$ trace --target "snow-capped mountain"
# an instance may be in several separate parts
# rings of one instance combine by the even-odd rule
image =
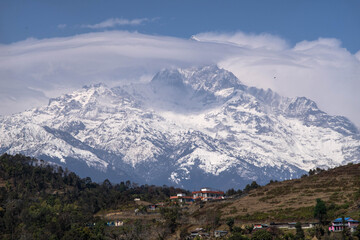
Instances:
[[[208,186],[224,189],[242,187],[247,183],[254,180],[263,184],[272,179],[282,179],[298,177],[314,167],[326,168],[360,161],[360,136],[356,127],[346,117],[330,116],[320,110],[314,102],[304,97],[288,98],[280,96],[269,89],[265,90],[246,86],[230,72],[215,66],[207,66],[200,68],[163,70],[154,76],[151,82],[111,88],[101,84],[89,86],[72,93],[50,100],[47,106],[8,116],[0,116],[0,153],[6,152],[11,154],[20,153],[48,160],[67,167],[83,176],[89,176],[96,180],[109,179],[116,182],[130,180],[140,183],[177,185],[190,189]]]

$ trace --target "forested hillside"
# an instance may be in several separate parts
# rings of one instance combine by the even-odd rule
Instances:
[[[101,184],[93,183],[90,178],[82,179],[73,173],[56,166],[51,166],[43,161],[20,155],[13,156],[5,154],[0,157],[0,239],[105,239],[104,232],[105,225],[102,219],[93,217],[96,213],[102,210],[118,209],[132,202],[134,198],[141,198],[142,200],[154,202],[168,199],[170,195],[173,195],[182,190],[166,186],[160,187],[144,185],[140,186],[129,181],[114,185],[106,180]]]

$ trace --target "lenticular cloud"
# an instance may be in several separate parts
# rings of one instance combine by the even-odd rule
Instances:
[[[111,86],[137,81],[149,81],[156,72],[164,68],[196,66],[210,64],[216,64],[232,72],[247,85],[272,89],[286,96],[306,96],[316,101],[321,108],[331,114],[346,115],[360,127],[360,95],[356,92],[360,87],[360,53],[352,54],[342,47],[340,40],[320,38],[314,41],[303,41],[291,46],[282,38],[268,34],[247,34],[240,32],[231,34],[223,33],[202,33],[194,35],[190,40],[164,36],[154,36],[128,32],[112,31],[83,34],[70,37],[45,39],[41,40],[31,39],[7,45],[0,45],[0,114],[9,114],[46,103],[48,98],[79,88],[83,85],[102,82]]]

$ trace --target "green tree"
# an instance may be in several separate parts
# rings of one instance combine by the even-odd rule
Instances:
[[[344,227],[343,226],[342,235],[342,239],[352,239],[351,232],[350,234],[350,229],[348,228],[344,217],[342,217],[342,223]]]
[[[247,233],[251,234],[254,228],[254,226],[252,225],[246,225],[245,228],[247,232]]]
[[[292,233],[288,232],[289,233],[285,233],[283,236],[284,239],[287,240],[294,240],[295,238],[295,237]]]
[[[233,231],[233,227],[235,222],[234,219],[235,218],[227,218],[226,223],[229,227],[231,233]]]
[[[356,229],[355,234],[354,232],[354,236],[357,236],[359,240],[360,238],[360,224],[359,224]]]
[[[249,192],[251,190],[261,187],[256,181],[254,181],[250,184],[247,184],[245,188],[244,187],[244,192]]]
[[[324,236],[325,232],[324,228],[321,226],[316,226],[315,229],[315,237],[316,235],[317,239],[321,239],[322,236]]]
[[[324,224],[327,218],[327,211],[326,206],[324,201],[319,198],[317,199],[316,200],[316,205],[314,209],[314,217],[318,219],[321,224]]]
[[[230,188],[232,189],[228,189],[226,192],[226,196],[231,196],[236,194],[236,190],[235,192],[234,188]]]
[[[272,235],[268,231],[262,229],[255,231],[252,235],[251,240],[272,240]]]
[[[300,222],[297,222],[295,226],[296,230],[295,239],[297,240],[301,240],[305,239],[305,235]]]
[[[232,230],[233,233],[238,233],[242,234],[246,232],[245,230],[238,226],[234,226]]]
[[[170,208],[162,208],[160,214],[161,212],[162,217],[164,218],[167,225],[171,233],[174,233],[176,229],[177,225],[177,220],[180,216],[181,215],[180,211],[178,207],[174,207]]]
[[[238,232],[235,232],[237,233],[233,233],[229,238],[226,239],[231,240],[248,240],[249,238],[245,236]]]

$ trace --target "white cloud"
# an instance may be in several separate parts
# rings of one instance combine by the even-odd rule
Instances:
[[[279,37],[265,33],[257,35],[253,34],[246,34],[242,32],[237,32],[232,34],[226,33],[220,33],[208,32],[206,33],[201,33],[193,36],[193,39],[204,42],[213,42],[218,43],[231,44],[242,47],[254,49],[255,48],[261,48],[275,50],[280,50],[288,48],[288,43],[283,39]]]
[[[59,24],[58,23],[57,28],[62,29],[66,28],[68,26],[65,24]]]
[[[357,92],[360,88],[360,52],[352,54],[342,47],[340,41],[335,39],[320,39],[313,41],[303,41],[292,47],[279,37],[266,34],[256,35],[248,35],[243,33],[227,34],[206,33],[195,35],[196,41],[163,36],[153,36],[136,33],[113,31],[77,35],[70,37],[39,40],[33,39],[7,45],[0,45],[0,114],[8,114],[41,104],[46,104],[47,99],[78,88],[86,84],[103,82],[111,86],[131,81],[147,81],[160,69],[170,67],[184,67],[216,63],[233,72],[247,85],[265,88],[270,88],[286,96],[305,96],[315,100],[322,109],[331,114],[346,115],[360,127],[360,96]]]
[[[355,55],[355,56],[358,60],[359,62],[360,60],[360,49]]]
[[[121,18],[111,18],[97,24],[89,25],[83,25],[80,27],[94,29],[113,28],[119,26],[124,26],[128,25],[129,26],[133,26],[140,25],[151,20],[144,18],[132,19],[132,20]]]

